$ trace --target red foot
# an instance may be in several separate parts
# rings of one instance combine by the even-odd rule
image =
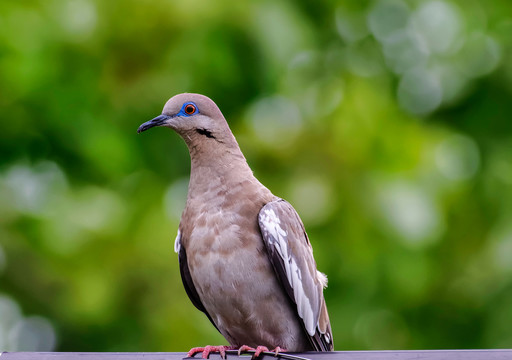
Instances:
[[[202,358],[204,359],[208,359],[210,354],[210,353],[214,353],[218,352],[220,354],[221,358],[226,359],[226,355],[225,351],[228,350],[232,350],[237,349],[231,346],[227,346],[223,345],[219,346],[214,346],[208,345],[204,347],[197,347],[193,348],[187,353],[187,357],[194,357],[194,355],[201,352],[202,354]]]
[[[238,350],[238,355],[240,356],[242,352],[253,351],[255,351],[252,357],[252,359],[256,359],[260,356],[262,352],[273,352],[275,357],[276,356],[282,351],[286,351],[286,350],[279,347],[280,346],[277,347],[271,351],[265,346],[258,346],[255,348],[246,345],[242,345]]]

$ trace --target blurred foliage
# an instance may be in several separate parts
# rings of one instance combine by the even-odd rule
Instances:
[[[172,243],[184,202],[189,171],[189,154],[178,136],[162,128],[137,136],[137,126],[159,114],[166,100],[176,93],[189,91],[207,94],[221,107],[257,177],[276,194],[290,200],[301,214],[313,243],[319,268],[329,275],[330,285],[326,293],[337,349],[512,348],[512,4],[511,0],[311,1],[172,1],[26,0],[0,2],[0,338],[0,350],[114,351],[182,351],[196,345],[226,343],[200,312],[190,303],[182,287]]]

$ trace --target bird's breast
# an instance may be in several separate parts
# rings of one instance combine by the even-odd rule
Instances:
[[[262,345],[301,350],[300,344],[307,343],[298,318],[289,298],[280,284],[267,254],[258,223],[258,214],[263,205],[272,199],[273,195],[264,188],[258,192],[245,192],[243,196],[236,197],[228,192],[223,200],[205,201],[205,196],[196,202],[190,201],[182,217],[183,243],[187,256],[191,277],[203,305],[220,331],[233,346],[245,344],[253,346]]]

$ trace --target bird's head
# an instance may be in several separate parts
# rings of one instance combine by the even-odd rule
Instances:
[[[223,143],[230,143],[231,138],[234,139],[223,115],[215,103],[209,98],[203,95],[188,93],[184,93],[176,95],[167,101],[163,109],[162,114],[149,121],[144,123],[138,128],[137,132],[140,133],[156,126],[162,126],[171,128],[183,137],[187,142],[193,139],[203,140],[203,137],[211,139]]]

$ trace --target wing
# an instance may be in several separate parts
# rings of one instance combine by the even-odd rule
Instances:
[[[286,201],[280,199],[266,204],[261,210],[258,218],[263,240],[268,251],[270,260],[281,282],[292,301],[296,304],[298,316],[302,319],[302,323],[314,349],[318,351],[333,351],[332,333],[322,289],[327,285],[327,277],[317,270],[312,249],[303,224],[294,208]]]
[[[178,255],[181,278],[186,292],[189,298],[195,307],[204,313],[215,327],[218,331],[219,330],[209,314],[208,313],[203,305],[195,287],[189,270],[186,252],[184,247],[181,246],[181,233],[178,229],[178,233],[175,242],[175,251]]]

